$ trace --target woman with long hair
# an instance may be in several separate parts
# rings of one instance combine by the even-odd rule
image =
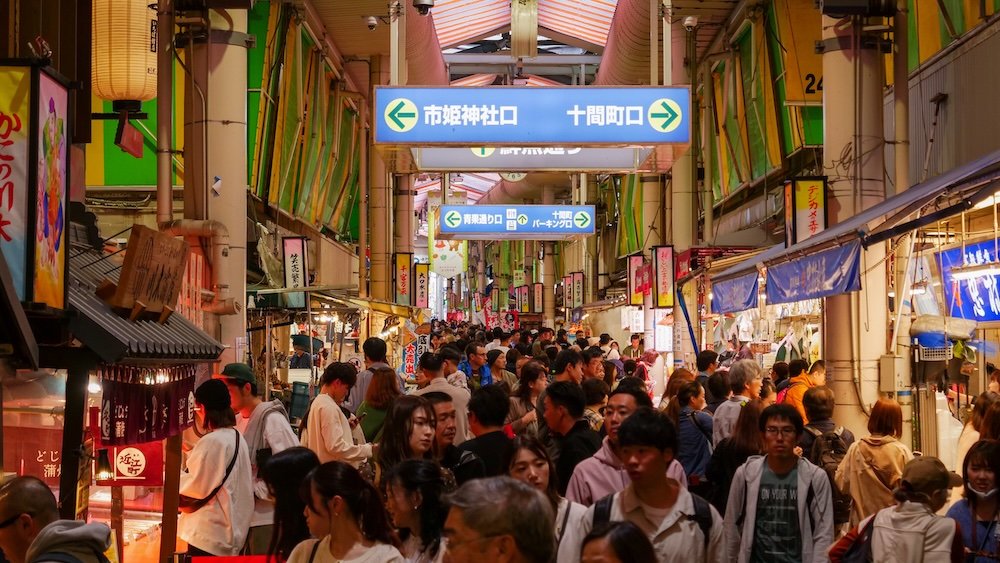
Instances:
[[[992,440],[983,440],[975,443],[969,450],[963,461],[962,467],[964,498],[955,503],[948,511],[946,515],[959,523],[967,553],[972,556],[966,560],[975,563],[986,563],[1000,560],[1000,545],[998,545],[998,531],[1000,512],[1000,502],[998,502],[998,482],[1000,482],[1000,442]]]
[[[713,418],[702,410],[706,407],[705,390],[698,381],[692,381],[682,386],[675,397],[670,400],[667,409],[667,413],[673,421],[677,430],[677,442],[676,458],[681,464],[687,476],[689,490],[706,498],[710,495],[707,474],[707,469],[712,453]]]
[[[681,387],[691,382],[696,380],[696,376],[692,372],[685,368],[681,367],[674,370],[670,375],[666,384],[658,406],[661,410],[665,410],[669,404],[670,400],[677,395]]]
[[[425,397],[419,396],[405,395],[396,399],[390,409],[384,425],[382,436],[375,457],[366,461],[360,468],[362,475],[381,490],[385,477],[400,462],[406,459],[434,459],[434,451],[436,424],[435,410]]]
[[[536,407],[538,398],[547,385],[547,370],[540,362],[530,361],[522,366],[518,387],[510,399],[510,407],[505,424],[510,424],[515,434],[537,435],[538,427]]]
[[[289,558],[288,563],[405,563],[404,559],[398,550],[399,541],[378,492],[359,472],[347,463],[334,461],[323,464],[311,470],[301,485],[301,498],[306,505],[305,514],[309,531],[315,539],[305,540],[295,547]]]
[[[894,399],[881,398],[873,405],[868,423],[869,436],[851,444],[835,475],[834,485],[844,492],[850,494],[853,501],[850,523],[854,527],[864,518],[896,503],[893,493],[899,486],[905,464],[914,457],[910,448],[898,440],[902,434],[902,409]]]
[[[386,506],[403,540],[401,550],[408,563],[436,563],[441,562],[444,552],[441,545],[442,531],[449,508],[442,502],[442,495],[449,490],[442,476],[441,469],[436,462],[420,459],[403,460],[396,466],[388,477],[386,487]]]
[[[514,439],[512,446],[512,453],[508,469],[508,476],[532,486],[544,494],[551,504],[555,515],[555,533],[557,552],[556,561],[580,561],[581,540],[580,533],[587,510],[585,506],[573,502],[559,495],[559,484],[555,465],[543,444],[534,436],[519,436]]]
[[[399,386],[399,380],[394,370],[386,367],[372,369],[372,379],[363,401],[359,406],[356,414],[367,442],[375,442],[379,441],[387,414],[394,401],[402,395]]]
[[[267,561],[283,562],[288,560],[295,546],[311,537],[304,512],[306,505],[300,495],[301,484],[312,470],[319,465],[318,457],[313,451],[303,447],[292,447],[271,456],[259,470],[259,476],[268,487],[268,491],[274,502],[274,521],[271,540],[267,552]]]
[[[706,471],[707,478],[713,485],[713,493],[709,499],[722,516],[725,512],[730,488],[735,471],[748,460],[749,456],[760,455],[764,450],[763,440],[758,423],[763,407],[759,400],[752,400],[742,407],[733,429],[733,434],[719,442],[714,449]]]

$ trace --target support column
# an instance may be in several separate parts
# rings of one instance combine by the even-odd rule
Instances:
[[[185,175],[185,217],[191,219],[208,219],[222,223],[229,232],[229,251],[214,268],[220,268],[227,287],[215,287],[212,291],[228,293],[239,303],[244,303],[246,291],[247,175],[247,101],[247,10],[214,10],[209,13],[210,30],[206,38],[196,39],[188,46],[189,64],[193,77],[187,77],[185,94],[189,111],[185,129],[185,156],[188,169]],[[233,315],[218,314],[220,341],[227,347],[219,360],[223,363],[243,361],[235,356],[235,340],[246,336],[246,312],[241,305]]]
[[[413,207],[414,203],[413,174],[399,174],[395,177],[395,199],[393,228],[394,232],[394,252],[399,253],[413,253],[414,230],[413,226],[414,220],[414,212]]]
[[[544,257],[542,267],[543,299],[543,326],[553,328],[555,327],[555,296],[554,292],[555,278],[555,264],[554,257],[555,247],[554,242],[547,241],[543,243],[544,245]],[[554,188],[547,186],[542,190],[542,203],[546,205],[550,205],[554,204]]]
[[[675,255],[688,249],[693,245],[695,238],[695,218],[696,210],[695,195],[690,188],[694,174],[693,161],[690,151],[676,160],[671,170],[672,176],[669,189],[672,213],[670,217],[671,227],[671,237]],[[679,301],[675,295],[675,304],[673,309],[674,325],[674,366],[695,365],[695,344],[691,341],[689,324],[681,308]]]
[[[643,223],[640,233],[644,237],[642,250],[647,256],[652,257],[652,248],[663,242],[662,221],[663,193],[659,174],[640,177],[643,203]],[[660,343],[655,343],[655,321],[653,303],[653,291],[644,297],[644,330],[646,343],[654,343],[651,347],[662,351],[665,347]]]
[[[390,302],[391,276],[389,251],[390,215],[389,205],[390,195],[390,182],[385,163],[381,156],[375,149],[374,145],[370,143],[368,152],[369,162],[369,204],[368,208],[370,231],[370,289],[372,298]],[[388,78],[388,69],[382,67],[390,62],[381,56],[373,56],[371,60],[370,84],[372,93],[375,85],[385,84]],[[369,99],[374,100],[373,95]]]
[[[862,37],[863,20],[856,19],[848,25],[838,26],[835,19],[823,17],[823,68],[826,87],[823,92],[824,115],[841,117],[826,120],[824,130],[824,169],[830,172],[830,224],[836,224],[882,201],[885,195],[882,143],[883,128],[883,61],[876,42]],[[828,384],[834,391],[837,401],[835,419],[853,431],[864,432],[868,406],[878,398],[877,389],[879,358],[884,351],[887,325],[886,300],[885,245],[877,244],[862,253],[862,291],[828,298],[825,302],[823,329],[823,352],[827,361]],[[842,160],[844,153],[852,156],[846,163]]]

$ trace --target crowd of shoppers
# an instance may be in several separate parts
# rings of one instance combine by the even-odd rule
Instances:
[[[194,396],[201,434],[187,456],[181,480],[182,510],[178,536],[187,542],[190,556],[257,554],[279,562],[646,562],[997,561],[998,557],[1000,442],[983,438],[1000,429],[1000,411],[994,393],[979,396],[960,448],[961,477],[947,470],[938,458],[914,455],[902,441],[902,407],[890,397],[873,404],[865,437],[857,437],[837,422],[823,364],[795,360],[763,370],[755,360],[735,360],[723,366],[714,351],[698,354],[696,374],[680,367],[670,375],[656,409],[641,370],[617,369],[617,347],[602,337],[591,343],[568,334],[459,333],[463,338],[434,334],[434,349],[417,360],[416,389],[407,390],[386,361],[386,344],[374,337],[364,343],[366,368],[360,375],[350,363],[331,363],[322,373],[319,392],[295,432],[281,403],[259,399],[254,374],[244,364],[232,364],[198,387]],[[35,561],[41,550],[64,550],[81,560],[109,547],[107,527],[56,520],[52,495],[40,481],[19,477],[0,487],[0,545],[13,563]],[[651,352],[635,338],[620,354],[627,362]],[[953,487],[962,494],[943,516]],[[72,539],[72,546],[58,546],[54,533]]]

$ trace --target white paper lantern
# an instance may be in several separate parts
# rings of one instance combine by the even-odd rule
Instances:
[[[156,12],[149,7],[151,0],[92,0],[92,89],[94,94],[105,100],[134,100],[145,101],[155,97],[157,77]]]

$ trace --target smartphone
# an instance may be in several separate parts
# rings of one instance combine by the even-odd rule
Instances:
[[[367,411],[360,414],[355,416],[355,417],[359,422],[364,419],[368,413]]]

